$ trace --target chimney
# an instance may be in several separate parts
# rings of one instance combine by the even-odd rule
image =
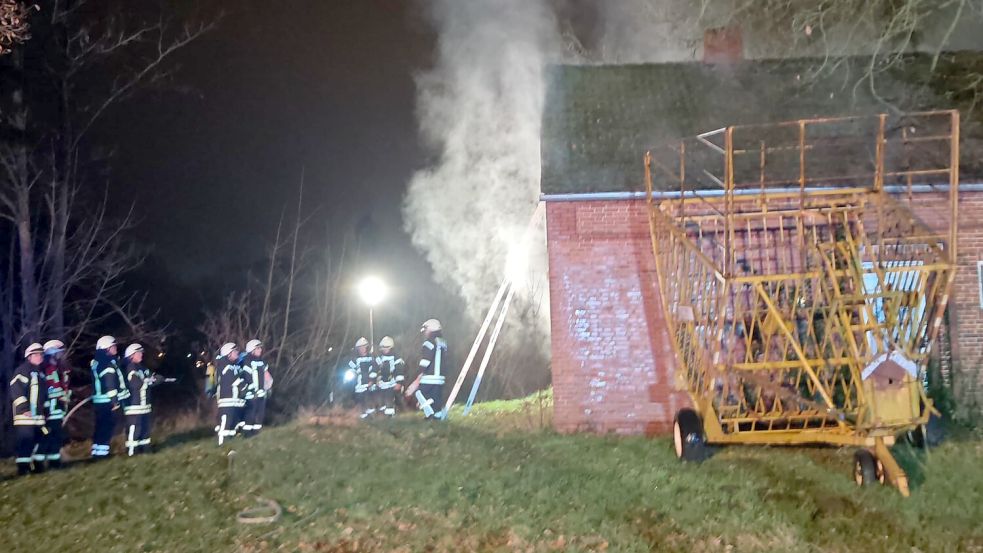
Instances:
[[[730,26],[706,29],[704,35],[703,62],[707,64],[731,64],[743,60],[743,41],[740,26]]]

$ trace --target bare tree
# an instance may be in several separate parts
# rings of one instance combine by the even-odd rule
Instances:
[[[700,0],[698,20],[723,25],[738,25],[752,36],[765,37],[777,56],[785,56],[790,51],[821,58],[824,62],[816,66],[814,76],[828,75],[856,56],[866,57],[867,63],[856,82],[858,86],[865,85],[876,98],[878,78],[911,64],[913,53],[927,54],[931,59],[925,67],[929,77],[938,70],[944,53],[951,45],[957,28],[976,29],[983,25],[983,2],[970,0]]]
[[[0,376],[8,375],[17,345],[47,337],[60,337],[73,346],[98,334],[109,321],[132,337],[154,344],[162,339],[162,332],[148,323],[141,295],[126,295],[122,277],[141,262],[141,255],[127,239],[135,221],[132,211],[121,216],[110,216],[107,194],[94,194],[93,177],[103,166],[88,138],[91,130],[112,108],[142,88],[164,84],[170,72],[169,57],[214,27],[218,18],[172,24],[162,16],[122,19],[113,3],[84,0],[56,0],[45,6],[44,20],[35,27],[34,40],[1,61],[0,77],[11,84],[0,98],[0,218],[0,236],[9,237],[8,261],[4,266],[2,358]]]
[[[337,246],[317,250],[300,244],[300,234],[305,225],[310,223],[297,215],[291,235],[283,240],[281,229],[277,230],[277,239],[269,248],[267,276],[264,280],[252,279],[246,289],[230,293],[220,308],[207,313],[204,323],[198,328],[207,340],[205,358],[201,364],[207,362],[222,343],[230,341],[240,344],[257,337],[267,344],[266,351],[276,383],[275,397],[289,398],[293,406],[323,400],[330,389],[334,369],[348,352],[344,345],[351,338],[352,310],[345,287],[345,271],[357,252],[351,247],[352,237],[329,237]],[[280,252],[289,248],[290,256],[281,256]]]

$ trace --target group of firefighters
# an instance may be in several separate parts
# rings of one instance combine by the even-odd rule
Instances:
[[[398,397],[400,393],[414,400],[427,419],[439,419],[443,417],[443,389],[445,382],[444,368],[447,346],[442,336],[442,328],[439,320],[431,319],[423,323],[421,330],[424,340],[421,350],[418,376],[411,384],[405,385],[405,363],[395,350],[395,341],[387,335],[379,342],[379,353],[374,356],[368,339],[361,337],[356,341],[345,379],[353,382],[355,403],[361,411],[360,417],[364,419],[379,414],[390,417],[395,416]]]
[[[62,424],[70,401],[69,369],[65,360],[65,344],[59,340],[50,340],[42,344],[33,342],[24,352],[25,361],[14,372],[10,383],[16,443],[16,463],[19,475],[62,467],[60,450],[63,444]],[[90,398],[94,413],[91,455],[93,461],[110,457],[110,444],[120,419],[125,433],[125,448],[129,456],[149,452],[152,408],[150,389],[165,380],[143,366],[144,347],[138,343],[129,344],[120,362],[116,338],[104,335],[96,342],[96,350],[90,365],[93,389]],[[399,392],[415,401],[428,420],[443,419],[443,393],[447,347],[439,320],[429,319],[421,327],[423,339],[419,364],[419,376],[405,387],[405,363],[395,350],[394,340],[387,335],[380,341],[378,354],[371,353],[369,341],[363,337],[356,342],[348,372],[354,383],[354,397],[364,419],[376,415],[395,416]],[[232,342],[222,345],[214,362],[209,367],[212,385],[206,390],[217,399],[218,423],[215,428],[219,445],[239,434],[249,437],[262,430],[266,403],[273,381],[268,365],[263,358],[263,344],[259,339],[247,341],[244,353]]]
[[[267,397],[272,388],[273,378],[268,365],[263,358],[263,345],[260,340],[254,339],[247,342],[244,352],[241,352],[235,343],[229,342],[222,345],[214,362],[208,366],[206,393],[215,397],[218,409],[218,424],[215,428],[219,445],[240,434],[246,437],[254,436],[262,429]]]
[[[63,444],[62,425],[71,396],[68,367],[65,360],[65,344],[59,340],[50,340],[42,344],[33,342],[24,352],[25,361],[14,372],[10,383],[16,444],[15,451],[18,474],[37,473],[62,466],[60,450]],[[126,434],[125,446],[129,456],[148,451],[150,446],[151,407],[149,388],[163,380],[142,365],[144,348],[136,342],[127,346],[121,365],[117,360],[117,345],[114,336],[103,336],[97,341],[95,354],[90,365],[93,383],[92,401],[95,417],[91,456],[95,460],[106,458],[110,453],[110,441],[121,418]]]

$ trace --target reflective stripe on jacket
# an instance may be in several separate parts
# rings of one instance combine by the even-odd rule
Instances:
[[[404,360],[396,355],[392,353],[388,355],[381,355],[376,357],[375,362],[378,368],[379,376],[379,389],[390,389],[395,387],[395,385],[404,381],[404,374],[405,365]]]
[[[151,376],[150,370],[134,362],[127,362],[125,367],[126,379],[126,383],[130,396],[130,401],[124,407],[124,413],[128,415],[135,415],[151,413],[152,409],[150,398]]]
[[[443,372],[443,362],[446,355],[447,347],[446,343],[442,337],[437,336],[427,340],[423,343],[419,365],[422,376],[420,380],[420,384],[441,385],[445,384],[445,376]]]
[[[26,361],[16,368],[9,385],[9,392],[12,402],[13,424],[17,426],[41,426],[45,425],[44,407],[47,400],[47,383],[42,369]]]
[[[93,386],[92,401],[94,404],[111,403],[115,404],[118,400],[119,390],[121,384],[119,380],[119,373],[116,359],[108,354],[107,350],[98,350],[90,364],[93,378]]]
[[[245,403],[245,392],[249,384],[248,376],[238,363],[224,357],[216,361],[216,372],[218,373],[217,400],[218,407],[243,407]]]

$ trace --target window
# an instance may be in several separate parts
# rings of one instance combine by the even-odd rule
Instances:
[[[980,307],[983,308],[983,261],[978,261],[977,264],[979,285],[980,301]]]
[[[922,275],[920,270],[898,270],[903,268],[922,266],[923,261],[889,261],[882,264],[886,283],[891,289],[901,292],[913,292],[920,289],[922,284]],[[864,270],[863,279],[865,291],[869,297],[866,301],[872,310],[874,322],[866,311],[862,311],[863,321],[868,324],[872,322],[886,323],[885,298],[878,296],[882,292],[878,275],[874,270],[874,265],[870,262],[863,262],[862,266]],[[898,317],[901,322],[897,328],[889,329],[891,341],[909,342],[914,340],[922,326],[926,308],[925,299],[921,298],[917,305],[902,307]],[[867,338],[872,353],[883,352],[890,349],[889,344],[882,344],[873,331],[867,331]]]

